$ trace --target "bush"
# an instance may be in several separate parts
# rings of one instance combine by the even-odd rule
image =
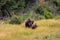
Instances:
[[[52,19],[54,17],[53,13],[46,10],[44,11],[44,15],[46,19]]]
[[[38,20],[45,19],[45,16],[43,15],[38,14],[34,14],[33,17],[34,20]]]
[[[41,6],[39,6],[34,9],[37,14],[43,15],[43,11],[44,12]]]
[[[39,19],[45,19],[45,17],[41,15],[40,14]]]
[[[52,19],[53,18],[53,14],[51,13],[46,13],[45,16],[46,19]]]
[[[14,17],[8,22],[11,24],[21,24],[21,21],[18,19],[20,18]]]
[[[59,15],[54,18],[56,19],[60,19],[60,15]]]

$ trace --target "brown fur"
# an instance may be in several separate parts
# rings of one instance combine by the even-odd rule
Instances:
[[[34,22],[33,20],[29,19],[25,22],[25,26],[27,27],[31,27]]]
[[[38,26],[35,24],[34,24],[32,25],[32,29],[34,29]]]

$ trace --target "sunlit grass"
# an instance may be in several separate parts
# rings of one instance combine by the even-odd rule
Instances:
[[[24,24],[25,23],[23,23],[19,25],[5,24],[0,24],[0,40],[58,40],[56,39],[60,40],[60,20],[38,20],[40,21],[35,21],[35,22],[38,26],[36,29],[26,28]]]

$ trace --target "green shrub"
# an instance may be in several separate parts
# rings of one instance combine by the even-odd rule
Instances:
[[[46,13],[48,14],[45,14],[45,18],[48,19],[52,19],[53,17],[54,16],[50,13]]]
[[[45,17],[41,15],[40,14],[39,19],[45,19]]]
[[[25,15],[22,15],[18,18],[22,21],[20,22],[24,22],[26,19],[30,18],[33,18],[34,14],[33,16],[33,13],[29,13]]]
[[[46,19],[52,19],[54,17],[53,13],[46,10],[44,11],[44,15]]]
[[[56,19],[60,19],[60,15],[59,15],[54,18]]]
[[[45,16],[43,15],[36,14],[35,19],[38,20],[45,19]]]
[[[14,17],[8,22],[11,24],[21,24],[21,21],[18,19],[20,18]]]
[[[34,9],[37,14],[43,15],[43,11],[44,12],[41,6],[39,6]]]

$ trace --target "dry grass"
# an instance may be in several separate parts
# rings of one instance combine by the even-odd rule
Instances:
[[[24,23],[20,25],[16,25],[8,24],[0,24],[0,40],[60,40],[60,20],[42,20],[34,22],[39,26],[37,28],[33,30],[30,28],[25,28]]]

